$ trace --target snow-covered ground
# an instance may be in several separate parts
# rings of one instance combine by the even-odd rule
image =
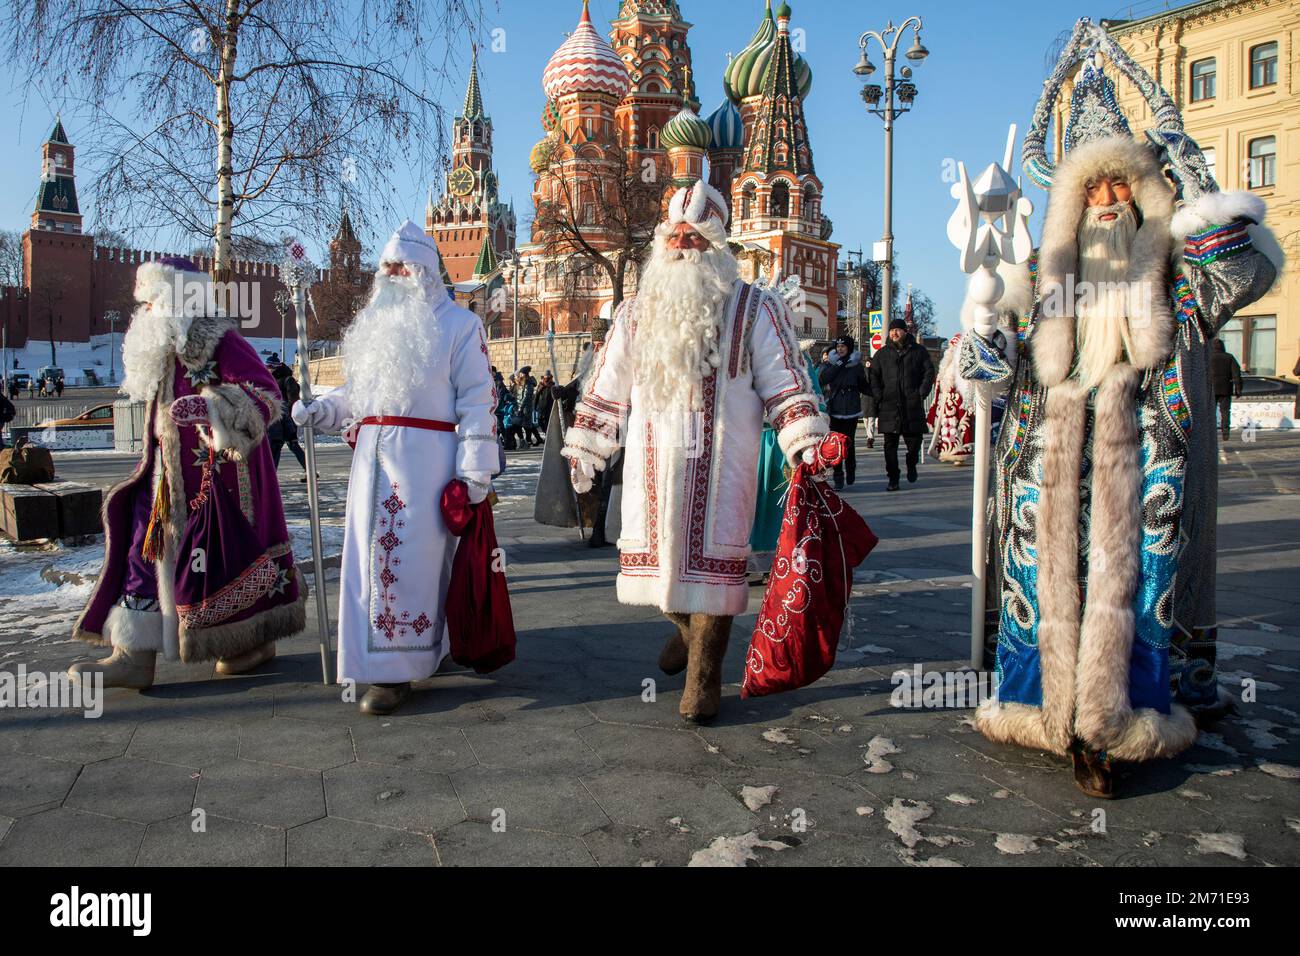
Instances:
[[[30,340],[21,348],[10,348],[3,367],[9,369],[19,370],[34,374],[38,369],[52,364],[64,369],[66,385],[87,385],[84,369],[92,369],[102,383],[108,383],[110,371],[110,349],[117,348],[117,355],[111,364],[119,383],[122,376],[121,353],[122,334],[126,323],[122,322],[115,333],[92,336],[90,342],[56,342],[54,351],[57,361],[51,362],[51,346],[49,341]],[[281,340],[277,337],[248,338],[256,351],[264,358],[281,352]],[[287,355],[280,355],[282,360],[293,361],[296,357],[296,341],[290,338],[286,343]]]

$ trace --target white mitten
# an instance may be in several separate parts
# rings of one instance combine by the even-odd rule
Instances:
[[[595,470],[594,465],[586,461],[576,458],[570,460],[570,473],[572,485],[575,491],[581,494],[591,490],[594,484]]]
[[[491,487],[491,474],[487,472],[468,472],[462,478],[468,490],[469,503],[476,504],[482,502],[486,497]]]
[[[314,400],[305,405],[300,399],[293,404],[290,414],[292,419],[297,425],[302,426],[310,425],[315,428],[320,426],[325,420],[327,412],[321,402]]]

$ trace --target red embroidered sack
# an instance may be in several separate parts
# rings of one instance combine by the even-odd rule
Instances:
[[[834,432],[823,441],[814,467],[800,461],[792,477],[771,574],[747,655],[742,697],[761,696],[806,686],[825,674],[833,664],[852,584],[852,573],[879,541],[859,515],[830,488],[821,471],[843,459],[844,436]]]
[[[461,538],[454,557],[445,606],[452,660],[479,673],[488,673],[511,662],[515,658],[516,638],[504,569],[499,570],[499,553],[491,507],[486,501],[470,505],[467,486],[460,480],[453,480],[445,487],[441,501],[442,516],[450,532]]]

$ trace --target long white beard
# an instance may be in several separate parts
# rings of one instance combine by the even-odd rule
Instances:
[[[1086,388],[1096,387],[1112,367],[1131,353],[1132,340],[1128,317],[1128,285],[1129,259],[1137,224],[1131,203],[1121,203],[1108,207],[1088,207],[1078,230],[1079,258],[1077,292],[1082,293],[1077,303],[1075,375]],[[1111,211],[1118,214],[1115,220],[1103,221],[1099,217]]]
[[[164,311],[162,302],[155,302],[152,311],[145,305],[138,306],[122,339],[122,364],[124,376],[121,388],[132,400],[148,402],[156,396],[164,376],[173,372],[173,363],[178,352],[182,351],[193,319],[188,316],[173,316]]]
[[[658,237],[650,261],[639,282],[636,307],[635,376],[639,398],[649,410],[699,410],[702,406],[702,378],[721,363],[718,341],[722,307],[728,297],[739,270],[734,257],[725,247],[706,250],[669,250],[663,237]]]
[[[438,328],[435,310],[422,277],[376,275],[369,304],[357,315],[344,336],[342,352],[349,407],[357,417],[382,414],[399,414],[408,406],[412,393],[424,383]]]

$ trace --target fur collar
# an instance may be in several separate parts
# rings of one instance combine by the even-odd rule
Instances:
[[[1169,301],[1168,288],[1174,237],[1171,232],[1173,194],[1148,148],[1129,136],[1114,136],[1083,145],[1070,152],[1057,167],[1052,184],[1038,260],[1039,300],[1045,299],[1047,289],[1068,289],[1077,279],[1078,259],[1077,234],[1086,203],[1085,186],[1090,179],[1103,176],[1122,177],[1128,180],[1142,221],[1134,236],[1126,282],[1145,293],[1131,296],[1127,314],[1133,343],[1132,366],[1143,370],[1153,368],[1167,357],[1172,347],[1175,324]],[[1076,339],[1074,296],[1057,294],[1062,314],[1047,317],[1040,309],[1029,344],[1037,377],[1048,388],[1063,383],[1073,367]]]
[[[234,320],[223,317],[202,317],[194,319],[190,327],[184,346],[179,355],[181,362],[188,368],[199,367],[211,361],[221,340],[227,332],[235,328]]]
[[[861,363],[861,354],[860,350],[854,350],[847,358],[843,358],[833,350],[828,358],[828,362],[833,365],[838,366],[852,367]]]

